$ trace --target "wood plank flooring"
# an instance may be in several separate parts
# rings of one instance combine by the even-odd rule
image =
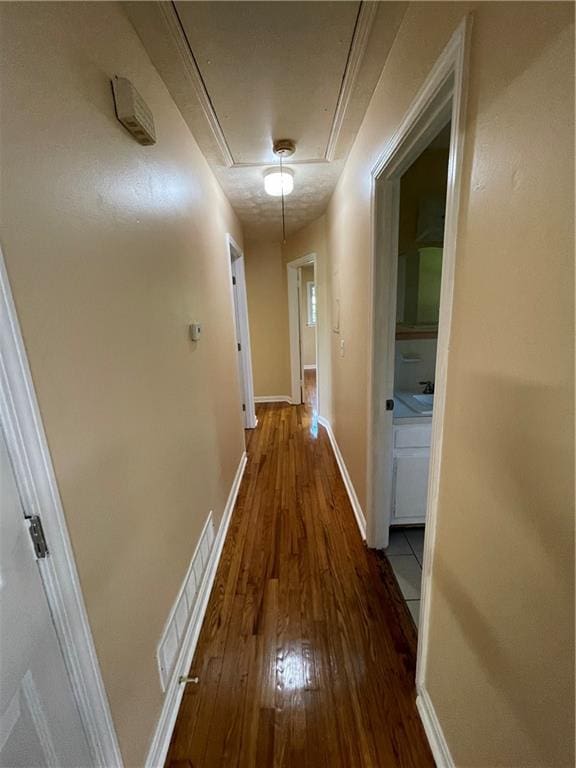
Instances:
[[[190,674],[199,676],[199,685],[189,685],[183,698],[166,765],[170,768],[249,768],[382,768],[435,766],[415,706],[415,628],[385,558],[363,545],[327,436],[316,423],[313,372],[306,372],[306,404],[300,407],[275,404],[258,405],[258,428],[248,433],[248,465],[228,533]]]
[[[317,391],[316,370],[306,370],[303,372],[304,378],[304,384],[303,395],[304,403],[313,410],[317,408]]]

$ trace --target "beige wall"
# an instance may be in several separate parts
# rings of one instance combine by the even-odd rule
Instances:
[[[330,325],[328,308],[329,296],[325,217],[321,217],[288,238],[284,244],[266,242],[248,241],[245,246],[245,263],[255,396],[291,395],[287,277],[286,264],[312,253],[316,254],[317,313],[318,317],[319,379],[319,406],[321,414],[329,418],[331,398],[330,387]],[[321,367],[326,373],[325,377],[320,371]]]
[[[322,216],[290,237],[282,247],[282,252],[285,263],[290,262],[312,253],[316,255],[317,322],[318,346],[317,376],[318,388],[318,406],[320,415],[330,420],[332,399],[331,388],[331,365],[330,356],[331,334],[329,266],[328,261],[326,217]]]
[[[0,225],[4,252],[62,498],[102,672],[126,766],[142,766],[162,703],[155,653],[165,623],[207,515],[212,508],[218,525],[244,446],[240,414],[232,312],[225,232],[242,242],[239,224],[176,108],[119,6],[111,3],[7,4],[0,5],[2,74]],[[115,119],[109,79],[116,73],[131,78],[155,114],[158,144],[141,148]],[[194,319],[204,322],[204,336],[196,347],[188,339],[187,324]]]
[[[286,269],[282,257],[282,250],[279,243],[257,242],[247,242],[244,251],[249,320],[250,326],[253,375],[255,396],[291,396],[288,316],[287,283]]]
[[[332,422],[361,503],[365,507],[369,312],[370,170],[458,22],[469,8],[474,10],[464,182],[433,593],[427,686],[458,766],[572,766],[573,640],[573,370],[571,350],[573,335],[573,130],[571,5],[548,3],[422,3],[409,8],[327,214],[280,245],[247,244],[245,251],[256,394],[290,394],[285,263],[313,251],[318,255],[320,409]],[[2,242],[65,509],[100,662],[126,765],[141,765],[162,703],[155,661],[156,644],[209,509],[220,518],[243,447],[233,329],[224,233],[241,242],[239,224],[135,35],[116,4],[0,5],[2,25],[1,224]],[[154,148],[140,148],[115,120],[108,81],[114,73],[130,76],[154,111],[159,141]],[[194,349],[185,328],[193,318],[204,322],[204,340]],[[340,334],[332,333],[337,298],[340,306]]]
[[[457,766],[485,767],[573,766],[574,625],[573,556],[573,223],[573,10],[569,3],[421,3],[409,7],[327,213],[330,272],[334,298],[339,298],[345,357],[338,355],[339,336],[333,335],[332,374],[334,430],[362,505],[366,503],[366,454],[368,371],[370,223],[370,170],[399,123],[450,36],[467,11],[473,10],[463,192],[456,274],[453,333],[449,367],[436,555],[433,567],[432,609],[426,684]]]
[[[314,282],[314,266],[308,266],[301,269],[301,286],[300,319],[301,349],[302,365],[316,365],[316,327],[308,325],[308,302],[307,285]]]

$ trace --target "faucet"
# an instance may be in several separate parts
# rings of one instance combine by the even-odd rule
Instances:
[[[424,394],[434,394],[434,382],[429,380],[425,381],[419,381],[420,385],[424,385],[423,395]]]

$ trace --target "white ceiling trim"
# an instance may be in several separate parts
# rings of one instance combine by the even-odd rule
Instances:
[[[336,148],[342,127],[354,88],[367,47],[370,33],[377,13],[377,2],[369,2],[363,1],[360,5],[349,53],[328,140],[325,156],[325,160],[330,162],[334,160],[336,152]]]
[[[160,1],[157,4],[182,61],[185,71],[189,78],[198,98],[224,162],[227,167],[231,167],[235,165],[233,156],[213,106],[200,71],[198,67],[186,35],[184,31],[174,2],[169,3]]]
[[[297,165],[301,166],[306,165],[319,165],[329,163],[329,161],[324,158],[318,159],[308,159],[293,161],[289,159],[283,161],[285,165]],[[242,162],[234,163],[232,167],[237,168],[261,168],[268,167],[275,164],[274,160],[267,162],[256,162],[252,163],[246,162]]]
[[[158,0],[156,4],[159,8],[169,33],[175,44],[178,53],[190,82],[196,93],[225,166],[231,168],[254,167],[265,167],[271,163],[236,163],[234,158],[191,48],[174,2],[165,2]],[[378,3],[364,0],[360,5],[331,127],[324,157],[293,162],[291,165],[332,162],[335,158],[337,144],[367,47],[370,34],[376,15]]]

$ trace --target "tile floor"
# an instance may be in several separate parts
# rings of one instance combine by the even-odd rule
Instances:
[[[402,593],[415,623],[418,628],[419,619],[422,567],[424,540],[424,526],[415,527],[393,528],[390,532],[389,546],[384,551],[391,565]]]

